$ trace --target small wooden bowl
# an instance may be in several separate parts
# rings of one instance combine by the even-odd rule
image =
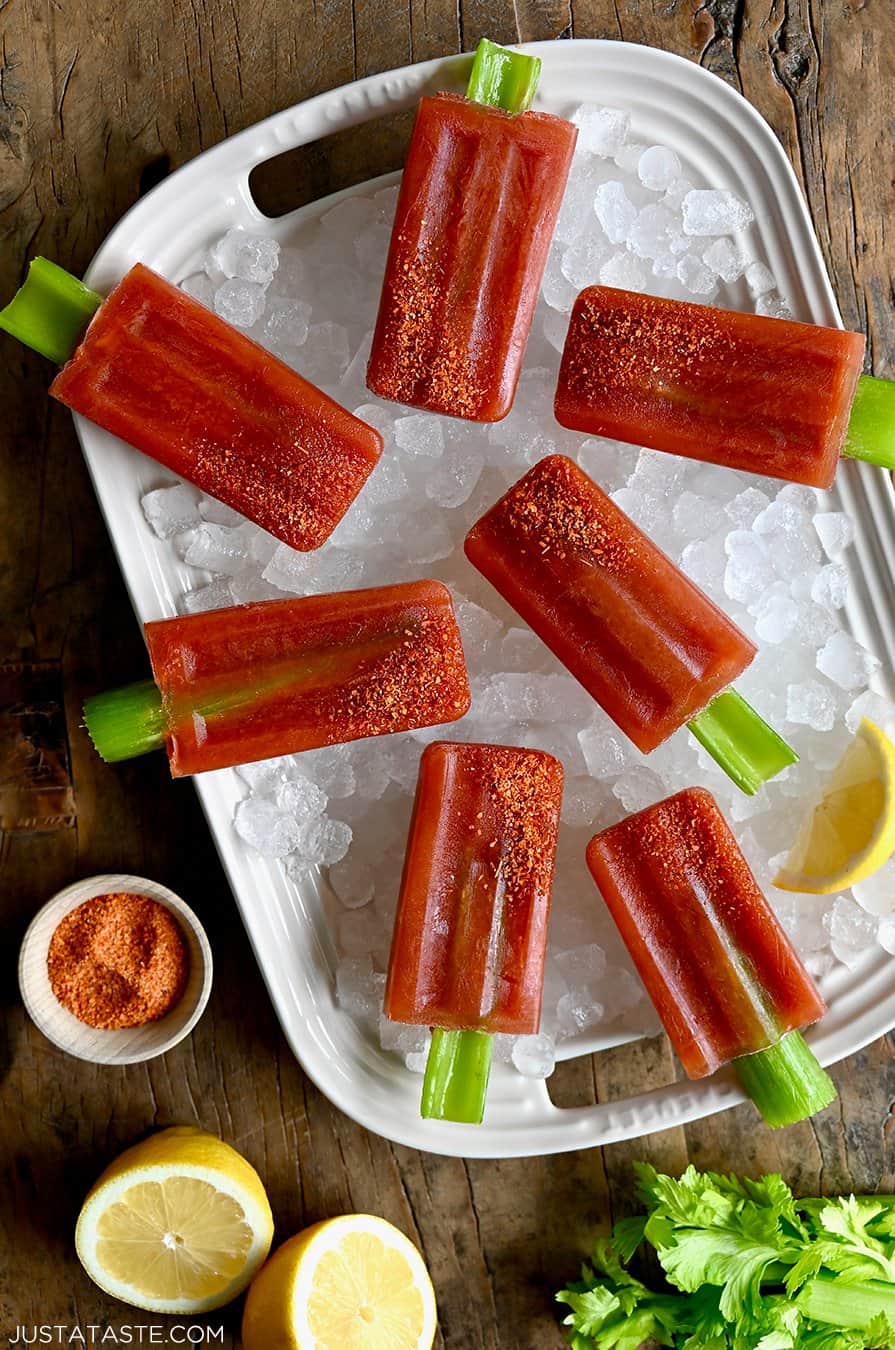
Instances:
[[[177,895],[158,883],[133,875],[109,874],[78,881],[58,893],[39,910],[29,926],[22,943],[18,969],[21,994],[28,1014],[46,1037],[64,1052],[93,1063],[121,1065],[141,1062],[163,1054],[184,1038],[194,1027],[208,1002],[212,981],[212,953],[207,937],[196,915]],[[51,988],[47,967],[48,948],[56,927],[67,914],[92,897],[119,892],[128,892],[150,897],[170,910],[178,922],[189,950],[190,966],[187,986],[180,1000],[164,1017],[140,1026],[118,1030],[103,1030],[86,1025],[61,1005]]]

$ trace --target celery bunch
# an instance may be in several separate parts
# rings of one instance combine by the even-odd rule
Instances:
[[[895,1197],[879,1196],[796,1199],[779,1174],[753,1180],[698,1171],[691,1166],[677,1181],[644,1164],[635,1164],[645,1214],[617,1222],[610,1237],[598,1239],[581,1279],[556,1295],[570,1310],[563,1322],[573,1350],[636,1350],[645,1341],[686,1350],[895,1350]],[[643,1243],[653,1250],[668,1282],[663,1289],[652,1288],[629,1271],[629,1263]]]

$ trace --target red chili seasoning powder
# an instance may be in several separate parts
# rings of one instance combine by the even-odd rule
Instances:
[[[80,1021],[98,1029],[119,1029],[138,1026],[161,1018],[182,998],[189,970],[189,952],[179,922],[165,906],[143,895],[124,892],[96,896],[74,909],[59,923],[51,938],[47,961],[49,980],[57,999]]]

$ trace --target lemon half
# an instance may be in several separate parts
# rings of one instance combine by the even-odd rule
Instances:
[[[773,883],[780,889],[813,894],[829,894],[857,883],[879,870],[895,850],[895,746],[875,724],[863,718],[853,740],[832,773],[823,797],[803,824],[784,865]]]
[[[405,1235],[380,1217],[361,1214],[338,1217],[312,1226],[282,1244],[252,1283],[246,1302],[242,1328],[243,1350],[430,1350],[438,1318],[432,1284],[420,1253]]]
[[[259,1175],[241,1155],[217,1137],[187,1125],[168,1128],[125,1151],[102,1174],[86,1198],[77,1223],[75,1238],[78,1255],[87,1273],[106,1292],[127,1303],[153,1312],[191,1314],[213,1310],[231,1301],[244,1289],[268,1254],[274,1232],[271,1210]]]

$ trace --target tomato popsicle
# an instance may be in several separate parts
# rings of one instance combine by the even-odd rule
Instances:
[[[98,752],[107,761],[127,759],[165,745],[173,777],[177,777],[338,743],[458,720],[469,708],[470,694],[462,646],[449,591],[438,581],[418,581],[373,589],[254,603],[148,623],[145,630],[154,679],[90,698],[84,708],[85,723]]]
[[[555,400],[555,418],[567,428],[825,489],[831,486],[841,454],[895,469],[895,383],[861,375],[865,341],[862,334],[597,286],[582,290],[573,308],[562,359]]]
[[[381,435],[212,311],[138,262],[104,300],[50,261],[35,258],[24,287],[0,315],[0,326],[63,366],[49,390],[61,402],[244,515],[292,547],[306,552],[324,544],[363,486],[382,452]]]
[[[502,49],[484,39],[478,49],[465,99],[445,92],[421,99],[404,170],[367,375],[368,388],[382,398],[457,417],[486,422],[501,420],[511,407],[576,139],[576,126],[556,116],[528,111],[540,71],[540,60]]]
[[[691,1078],[701,1078],[732,1061],[744,1088],[772,1127],[795,1123],[831,1103],[836,1091],[801,1036],[800,1029],[817,1021],[827,1009],[755,880],[712,795],[702,788],[688,788],[595,835],[587,849],[587,863],[685,1070]]]
[[[491,1059],[493,1033],[535,1034],[539,1026],[548,916],[563,782],[562,764],[545,752],[486,744],[432,743],[422,755],[393,936],[385,994],[385,1014],[394,1021],[433,1027],[433,1038],[423,1086],[421,1115],[478,1124],[482,1117]]]
[[[580,468],[564,456],[546,456],[474,525],[464,542],[468,557],[642,752],[649,753],[685,723],[736,783],[750,794],[797,756],[729,686],[752,661],[756,649],[746,636],[659,550]]]

